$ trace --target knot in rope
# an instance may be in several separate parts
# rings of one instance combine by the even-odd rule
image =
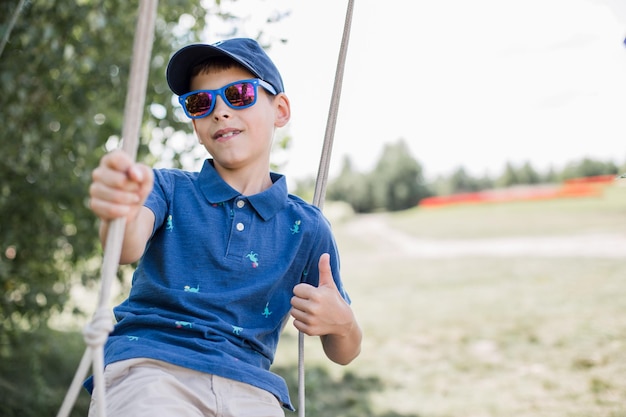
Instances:
[[[85,342],[89,347],[94,348],[102,346],[106,343],[108,336],[113,330],[112,314],[108,308],[100,307],[96,310],[91,322],[87,324],[83,330],[83,335]]]

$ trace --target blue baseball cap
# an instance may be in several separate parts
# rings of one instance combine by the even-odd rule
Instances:
[[[283,81],[277,68],[258,42],[249,38],[235,38],[211,44],[192,44],[178,50],[170,59],[166,72],[166,76],[169,87],[176,95],[181,95],[190,91],[191,71],[199,63],[212,57],[223,56],[230,58],[240,64],[254,75],[272,85],[277,93],[284,92]]]

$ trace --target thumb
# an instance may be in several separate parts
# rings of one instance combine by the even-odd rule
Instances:
[[[335,287],[335,283],[333,279],[332,272],[330,264],[330,255],[327,253],[323,253],[320,257],[318,265],[319,273],[319,283],[318,287],[327,286]]]
[[[142,183],[145,179],[145,172],[142,165],[136,164],[132,164],[127,170],[127,176],[132,180],[138,183]]]

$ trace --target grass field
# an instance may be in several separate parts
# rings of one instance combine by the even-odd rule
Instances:
[[[306,350],[307,376],[307,416],[486,417],[570,417],[579,416],[608,417],[626,416],[626,187],[608,187],[603,197],[447,207],[438,209],[417,209],[396,213],[335,219],[333,223],[341,252],[343,275],[365,335],[361,357],[344,369],[325,361],[318,340],[307,338]],[[292,371],[297,360],[296,333],[289,328],[278,351],[276,367]],[[551,250],[566,244],[583,241],[596,250],[589,252],[579,245],[565,251]],[[516,239],[528,246],[529,251],[503,250],[501,246],[516,243]],[[446,251],[452,245],[467,250]],[[472,253],[472,247],[480,245],[481,251]],[[345,405],[330,409],[333,402]],[[423,252],[430,246],[439,250]]]

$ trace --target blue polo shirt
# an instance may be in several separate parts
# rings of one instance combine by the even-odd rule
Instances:
[[[293,287],[301,281],[317,286],[319,277],[318,262],[321,254],[330,252],[333,277],[344,299],[350,300],[340,281],[338,252],[329,224],[319,209],[288,193],[285,177],[271,173],[273,186],[257,195],[244,196],[224,182],[213,167],[211,160],[207,160],[200,173],[169,169],[155,170],[155,186],[145,205],[154,212],[156,220],[152,236],[134,274],[129,297],[114,309],[117,323],[105,347],[105,363],[109,363],[136,357],[150,358],[247,383],[273,393],[287,409],[292,409],[285,381],[269,370],[274,358],[279,336],[288,318]]]

